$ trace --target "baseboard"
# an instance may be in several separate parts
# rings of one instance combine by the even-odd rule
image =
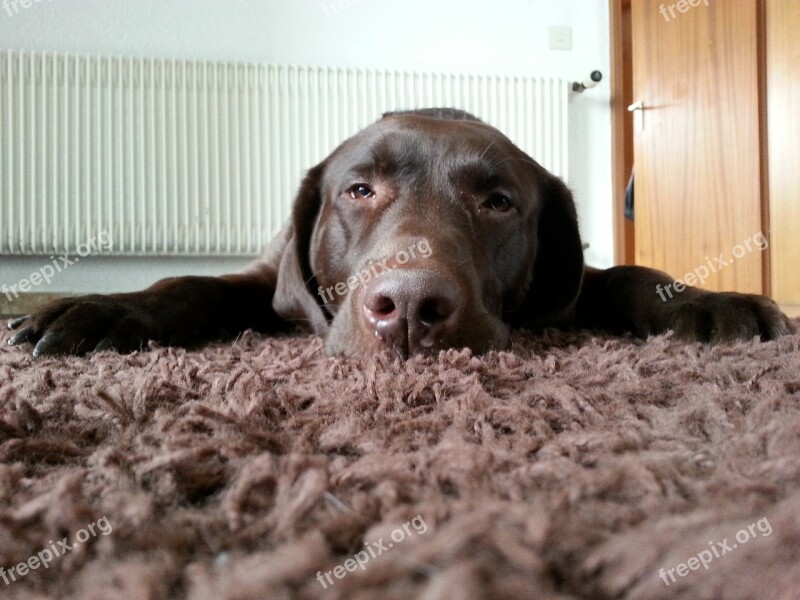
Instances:
[[[800,305],[785,305],[780,307],[785,314],[791,318],[800,317]]]
[[[4,318],[25,315],[42,306],[56,299],[73,295],[68,293],[20,293],[17,298],[12,295],[11,301],[5,294],[0,294],[0,317]]]

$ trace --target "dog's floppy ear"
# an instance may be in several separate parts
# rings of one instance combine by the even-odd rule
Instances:
[[[310,265],[309,250],[312,235],[322,202],[321,189],[321,182],[325,167],[324,162],[310,170],[304,179],[294,202],[292,214],[285,234],[285,243],[279,263],[276,288],[273,300],[273,309],[285,320],[308,322],[316,333],[323,335],[327,332],[328,324],[315,294],[317,284]]]
[[[524,303],[524,320],[532,324],[544,323],[556,318],[572,306],[576,300],[580,290],[584,267],[583,250],[578,227],[577,215],[572,195],[563,181],[545,171],[540,190],[542,206],[537,225],[537,247],[530,282]]]

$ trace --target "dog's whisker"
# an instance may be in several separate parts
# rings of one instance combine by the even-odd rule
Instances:
[[[487,153],[494,144],[496,140],[493,139],[484,150],[479,159],[481,161],[484,159]]]

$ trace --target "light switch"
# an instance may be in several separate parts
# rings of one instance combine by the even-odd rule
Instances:
[[[549,46],[550,50],[557,50],[572,51],[572,31],[571,27],[563,26],[549,26]]]

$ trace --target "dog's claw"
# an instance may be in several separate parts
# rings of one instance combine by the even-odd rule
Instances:
[[[11,320],[8,324],[8,330],[15,330],[23,323],[28,319],[28,315],[23,316]]]
[[[32,351],[32,355],[35,357],[50,353],[57,344],[61,341],[61,337],[56,334],[48,333],[43,336],[37,343]]]
[[[32,341],[34,337],[34,331],[32,327],[28,327],[15,333],[8,341],[8,345],[15,346],[25,342]]]

